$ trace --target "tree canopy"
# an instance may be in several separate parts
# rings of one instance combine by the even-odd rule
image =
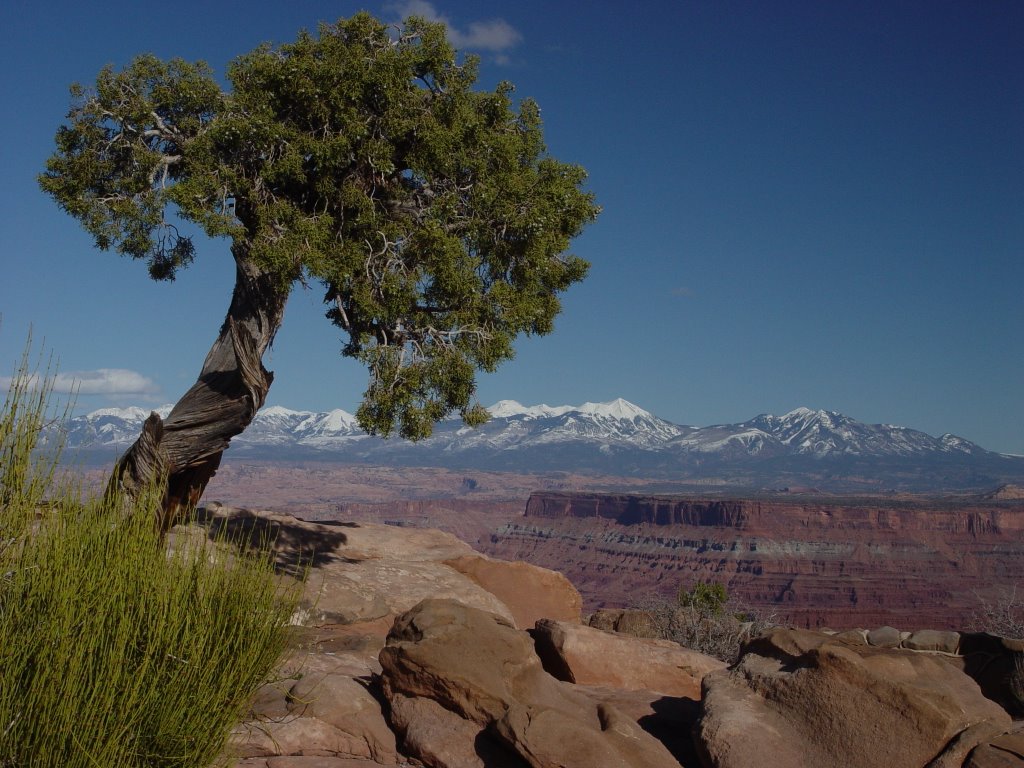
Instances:
[[[235,262],[253,265],[283,298],[298,284],[318,283],[324,288],[327,317],[348,336],[342,352],[366,363],[371,377],[357,416],[367,431],[416,438],[429,435],[434,422],[456,410],[471,424],[487,416],[474,399],[476,369],[490,371],[513,355],[513,340],[520,334],[547,334],[560,308],[558,295],[586,275],[588,263],[566,253],[571,240],[600,210],[583,186],[586,174],[581,167],[560,162],[546,154],[538,105],[526,98],[516,104],[508,82],[489,92],[475,90],[477,60],[457,55],[441,25],[414,17],[393,28],[362,12],[278,46],[266,44],[232,61],[224,90],[206,64],[141,56],[122,70],[103,68],[93,87],[72,86],[73,104],[39,184],[91,233],[97,246],[143,261],[154,279],[171,280],[197,256],[197,246],[172,223],[176,215],[212,236],[230,238]]]

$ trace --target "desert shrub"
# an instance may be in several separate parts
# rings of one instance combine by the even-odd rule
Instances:
[[[0,669],[0,767],[66,766],[70,768],[206,766],[217,762],[232,726],[238,722],[253,692],[267,677],[283,651],[294,600],[278,588],[266,547],[248,555],[224,542],[181,544],[170,553],[152,524],[158,494],[143,495],[134,514],[125,515],[123,498],[83,498],[68,484],[53,483],[56,453],[44,458],[38,453],[40,429],[47,420],[48,379],[29,376],[24,363],[0,411]]]
[[[991,596],[976,595],[978,605],[971,623],[972,629],[1014,639],[1024,639],[1024,595],[1018,594],[1017,587],[1005,587]]]
[[[971,625],[972,629],[1012,639],[1024,640],[1024,599],[1015,586],[1003,588],[991,596],[977,595],[978,607]],[[1022,711],[1024,711],[1024,653],[1017,652],[1013,657],[1008,674],[1007,687]]]
[[[772,617],[762,615],[730,598],[723,584],[712,582],[699,582],[688,588],[681,587],[673,601],[658,597],[647,599],[635,606],[650,615],[660,637],[674,641],[683,646],[731,663],[737,660],[742,643],[773,625]]]
[[[681,588],[677,594],[677,602],[680,607],[692,609],[697,612],[713,616],[721,616],[728,599],[727,589],[719,582],[699,582],[689,589]]]

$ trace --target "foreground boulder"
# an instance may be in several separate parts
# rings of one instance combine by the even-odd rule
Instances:
[[[646,610],[621,608],[615,609],[602,608],[591,614],[587,622],[588,626],[600,629],[643,638],[657,638],[662,636],[658,623],[652,613]]]
[[[401,737],[405,753],[437,768],[472,768],[476,766],[551,768],[678,768],[678,764],[665,747],[612,705],[598,702],[546,673],[534,652],[532,639],[503,617],[447,600],[425,600],[398,618],[381,653],[383,691],[392,708],[392,724]],[[443,753],[449,743],[446,734],[465,745],[458,755]]]
[[[282,667],[280,678],[264,686],[253,706],[259,718],[239,731],[235,751],[242,758],[266,758],[273,768],[280,767],[272,761],[287,756],[322,757],[370,760],[378,764],[392,765],[398,762],[395,740],[375,695],[372,672],[356,654],[305,654]],[[280,768],[291,764],[282,762]]]
[[[1012,639],[986,633],[965,633],[960,635],[960,653],[963,658],[963,670],[976,680],[986,696],[998,702],[1014,717],[1024,718],[1024,639]]]
[[[543,618],[554,619],[578,624],[581,616],[582,600],[579,592],[565,576],[558,572],[523,562],[509,562],[478,555],[465,555],[444,561],[445,565],[466,576],[481,587],[497,597],[508,607],[517,628],[526,629],[533,627],[538,620]]]
[[[748,644],[740,661],[728,670],[709,674],[704,681],[703,715],[698,727],[699,745],[705,764],[717,768],[758,768],[765,765],[781,768],[813,766],[939,768],[962,766],[971,750],[1008,730],[1011,718],[1001,707],[983,696],[977,684],[943,656],[852,644],[820,633],[779,629]]]
[[[692,733],[700,713],[700,701],[686,697],[678,697],[644,689],[628,690],[603,686],[576,685],[574,689],[598,703],[612,706],[638,724],[646,732],[661,742],[684,768],[700,768],[701,764],[695,749]]]
[[[1001,735],[986,743],[980,745],[971,752],[968,761],[964,764],[964,768],[1024,768],[1024,729],[1024,725],[1019,724],[1016,732]]]
[[[578,684],[612,687],[627,690],[643,690],[656,691],[673,696],[700,700],[701,682],[706,674],[727,668],[725,662],[665,640],[639,638],[615,634],[590,627],[542,618],[531,633],[545,670],[558,679]]]
[[[501,616],[507,622],[528,620],[531,611],[548,611],[567,619],[578,613],[579,594],[559,575],[539,567],[480,558],[467,544],[444,532],[361,523],[312,522],[273,512],[245,510],[210,504],[193,524],[176,527],[169,537],[171,547],[205,542],[211,547],[225,529],[239,540],[272,544],[277,568],[283,579],[302,574],[303,599],[294,616],[293,650],[280,664],[273,681],[262,688],[246,720],[234,730],[230,748],[239,768],[353,768],[365,765],[407,765],[382,708],[378,655],[397,616],[429,596],[443,596]],[[448,764],[465,766],[458,749],[477,759],[472,737],[463,742],[455,733],[478,734],[480,726],[455,716],[462,730],[441,738],[430,730],[435,722],[428,699],[415,699],[408,707],[392,706],[390,716],[394,722],[407,715],[409,734],[421,734],[421,742],[452,754]],[[518,759],[510,752],[489,764],[514,768]]]

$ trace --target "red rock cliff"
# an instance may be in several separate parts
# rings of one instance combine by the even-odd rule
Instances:
[[[499,556],[522,559],[565,572],[582,591],[588,608],[629,605],[656,591],[670,597],[678,588],[706,578],[722,581],[741,602],[776,612],[780,618],[800,625],[843,627],[889,624],[903,628],[932,627],[964,628],[974,616],[978,595],[1024,581],[1024,505],[1018,502],[894,500],[749,500],[538,492],[529,497],[525,518],[502,525],[492,536],[486,551]]]

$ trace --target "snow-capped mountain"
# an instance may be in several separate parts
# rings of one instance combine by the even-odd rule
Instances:
[[[100,409],[72,419],[67,423],[66,443],[69,448],[100,448],[107,447],[116,448],[127,447],[138,437],[142,424],[152,411],[138,407],[130,407],[125,409],[111,408]],[[170,413],[172,405],[165,405],[155,409],[164,418]]]
[[[416,445],[452,452],[471,450],[523,450],[542,445],[565,443],[590,443],[600,447],[627,447],[653,451],[770,455],[799,454],[822,457],[838,454],[852,456],[910,456],[930,454],[967,454],[988,453],[970,441],[948,434],[937,438],[906,427],[884,424],[868,425],[833,411],[798,408],[780,417],[765,413],[742,423],[701,427],[681,426],[668,422],[621,398],[609,402],[584,404],[580,406],[525,406],[513,400],[502,400],[488,408],[492,419],[480,428],[467,428],[456,419],[439,423],[432,437]],[[357,442],[399,446],[412,445],[401,440],[381,441],[364,434],[353,415],[341,409],[318,413],[273,406],[262,409],[245,432],[234,439],[234,446],[250,448],[300,446],[328,451],[349,449]],[[71,420],[68,426],[68,447],[127,446],[136,438],[149,411],[137,407],[101,409]],[[163,417],[170,413],[170,405],[156,409]]]
[[[958,453],[970,455],[988,452],[971,442],[950,434],[936,438],[919,431],[900,426],[885,424],[867,425],[835,411],[815,410],[802,407],[780,416],[762,414],[746,422],[701,428],[675,439],[673,447],[686,451],[755,455],[804,455],[822,458],[830,456],[879,457],[908,457]]]
[[[572,406],[524,405],[507,399],[490,406],[491,421],[474,430],[455,418],[438,424],[432,437],[418,443],[369,436],[360,429],[353,415],[340,409],[320,413],[273,406],[261,410],[247,430],[232,441],[231,456],[287,460],[297,458],[428,466],[443,465],[519,471],[571,471],[659,477],[692,477],[713,472],[731,477],[785,478],[798,483],[802,478],[856,474],[884,479],[898,474],[901,478],[947,477],[1024,477],[1024,458],[1000,456],[952,434],[936,437],[902,426],[862,423],[834,411],[798,408],[781,416],[763,414],[740,423],[697,427],[672,424],[621,398],[608,402]],[[132,408],[99,410],[69,421],[67,435],[69,448],[112,450],[126,448],[137,436],[148,411]],[[158,409],[165,416],[170,406]]]
[[[366,438],[365,434],[359,427],[353,415],[341,409],[320,413],[305,411],[296,411],[278,406],[271,406],[261,410],[247,430],[233,440],[237,446],[287,446],[295,444],[328,450],[341,447],[353,439]]]
[[[680,433],[680,427],[657,417],[629,402],[620,398],[606,403],[585,403],[580,406],[524,406],[515,401],[503,400],[490,407],[491,421],[476,430],[462,427],[451,434],[441,428],[431,440],[444,440],[446,450],[466,450],[484,447],[497,450],[517,450],[544,445],[578,442],[591,443],[606,450],[613,446],[655,450]]]

